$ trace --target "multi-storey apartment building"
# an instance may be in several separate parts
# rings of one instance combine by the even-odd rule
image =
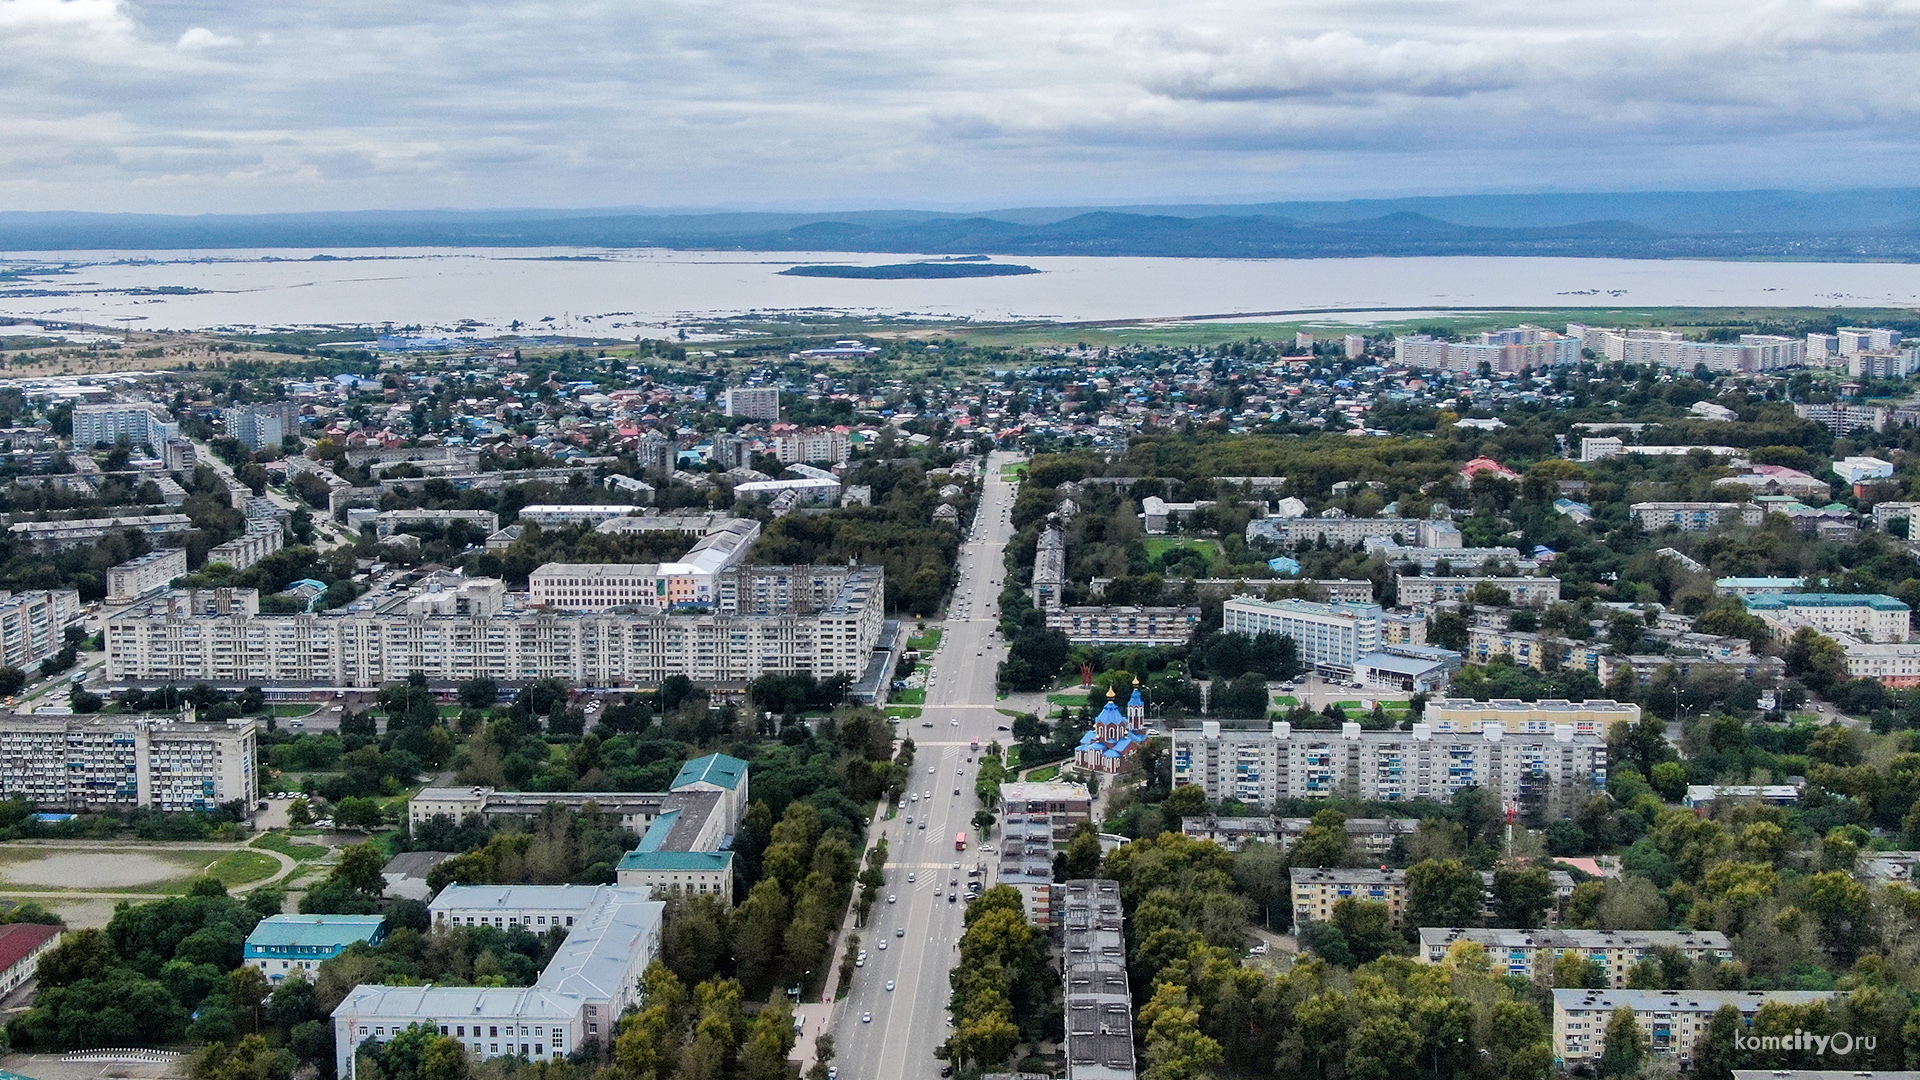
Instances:
[[[770,440],[776,455],[784,465],[819,462],[840,465],[849,459],[851,452],[851,435],[847,430],[827,427],[776,429]]]
[[[108,572],[106,600],[110,603],[134,600],[148,593],[165,587],[188,571],[187,556],[183,548],[161,548],[111,568]]]
[[[552,677],[589,687],[648,685],[677,673],[702,683],[743,683],[770,671],[861,677],[879,639],[884,609],[883,568],[857,565],[735,568],[719,577],[712,610],[681,614],[656,609],[577,613],[529,609],[509,602],[498,580],[437,576],[412,593],[325,612],[261,616],[254,590],[173,591],[110,616],[106,625],[108,678],[117,683],[299,684],[372,687],[419,672],[443,685],[483,676],[511,684]]]
[[[724,413],[729,416],[750,418],[772,422],[778,420],[780,390],[776,387],[734,387],[723,390],[722,401]]]
[[[179,426],[162,405],[148,402],[113,402],[93,404],[77,404],[73,410],[72,442],[76,448],[89,449],[101,444],[113,444],[123,438],[133,447],[146,446],[158,451],[164,449],[169,441],[179,437]]]
[[[1073,606],[1052,608],[1046,611],[1046,625],[1065,634],[1069,641],[1076,644],[1103,645],[1184,645],[1200,621],[1201,609],[1196,607]]]
[[[1371,539],[1405,540],[1418,546],[1461,547],[1461,534],[1451,522],[1395,518],[1342,517],[1259,518],[1250,521],[1246,528],[1246,538],[1250,541],[1265,540],[1289,546],[1302,543],[1359,544]]]
[[[1248,597],[1234,597],[1223,605],[1223,631],[1251,636],[1267,633],[1292,636],[1302,665],[1350,669],[1361,657],[1379,650],[1387,641],[1385,625],[1390,619],[1382,607],[1372,604],[1335,603],[1323,604],[1300,600],[1265,601]]]
[[[1283,851],[1290,849],[1312,825],[1312,819],[1297,817],[1209,817],[1183,817],[1182,832],[1189,837],[1214,842],[1233,852],[1241,851],[1246,844],[1256,842],[1276,845]],[[1412,818],[1347,818],[1344,825],[1353,850],[1371,859],[1386,858],[1396,841],[1412,835],[1418,828],[1419,820]]]
[[[664,563],[584,564],[550,563],[536,568],[529,577],[530,604],[575,610],[604,610],[628,606],[668,608],[691,604],[713,604],[719,574],[743,563],[760,529],[759,523],[748,519],[728,519],[700,538],[680,560]]]
[[[211,548],[206,556],[208,564],[223,563],[237,570],[249,568],[280,549],[284,542],[283,532],[277,524],[256,520],[248,522],[248,530],[240,536]]]
[[[111,532],[122,530],[137,532],[162,546],[177,546],[183,534],[195,530],[191,518],[184,514],[156,514],[141,516],[121,516],[101,518],[17,522],[9,525],[9,531],[36,551],[57,552],[96,543]]]
[[[1449,698],[1429,701],[1420,719],[1438,733],[1480,733],[1492,724],[1514,734],[1548,734],[1563,726],[1571,727],[1576,734],[1605,736],[1615,722],[1635,723],[1642,717],[1640,705],[1604,699],[1591,699],[1577,703],[1556,699],[1544,699],[1532,702],[1498,699],[1489,701]]]
[[[1756,503],[1710,502],[1646,502],[1632,504],[1629,510],[1637,525],[1649,532],[1656,532],[1669,527],[1692,532],[1705,532],[1725,524],[1758,525],[1763,521],[1764,509]]]
[[[1022,783],[1005,783],[1000,786],[1000,820],[999,881],[1029,883],[1052,882],[1052,861],[1056,852],[1064,850],[1076,827],[1092,821],[1090,792],[1084,785],[1065,783]]]
[[[1911,610],[1907,604],[1884,594],[1778,593],[1743,597],[1747,611],[1767,622],[1776,641],[1790,640],[1800,627],[1811,627],[1825,634],[1844,633],[1865,642],[1906,642],[1911,636]]]
[[[291,402],[270,402],[237,406],[225,410],[223,418],[227,433],[253,451],[279,447],[287,435],[298,435],[300,423],[300,407]]]
[[[1631,1008],[1655,1056],[1690,1063],[1696,1043],[1706,1033],[1717,1010],[1732,1004],[1748,1023],[1766,1003],[1803,1005],[1829,1000],[1838,995],[1833,991],[1738,991],[1666,990],[1658,991],[1554,989],[1553,1051],[1557,1062],[1567,1066],[1598,1060],[1604,1049],[1606,1027],[1616,1009]]]
[[[0,796],[22,798],[45,810],[84,810],[150,808],[168,811],[206,811],[234,801],[251,808],[257,799],[256,729],[252,720],[207,723],[192,722],[190,710],[180,716],[34,715],[0,715]]]
[[[1688,341],[1681,331],[1652,329],[1620,331],[1569,324],[1569,333],[1578,333],[1590,349],[1612,361],[1657,366],[1688,371],[1701,366],[1716,372],[1761,372],[1802,365],[1805,361],[1806,343],[1803,339],[1761,334],[1743,334],[1737,342]]]
[[[1514,605],[1544,607],[1560,600],[1560,580],[1553,577],[1443,577],[1398,575],[1395,580],[1398,605],[1417,609],[1430,607],[1442,601],[1464,601],[1483,583],[1506,592]]]
[[[1702,931],[1538,929],[1532,930],[1448,927],[1420,927],[1416,960],[1428,963],[1441,963],[1455,944],[1464,941],[1483,946],[1495,972],[1552,984],[1554,964],[1567,951],[1598,964],[1613,989],[1625,988],[1633,965],[1656,957],[1658,950],[1673,950],[1690,960],[1727,961],[1733,956],[1727,935],[1716,931]]]
[[[1447,800],[1464,787],[1480,787],[1531,816],[1557,816],[1567,813],[1606,781],[1606,748],[1600,736],[1578,734],[1566,724],[1546,733],[1509,734],[1501,727],[1475,732],[1439,733],[1426,724],[1415,724],[1412,731],[1365,731],[1351,722],[1338,731],[1296,730],[1285,721],[1254,727],[1228,728],[1213,720],[1173,731],[1173,784],[1200,786],[1210,802],[1228,799],[1267,807],[1286,799],[1334,798],[1387,801],[1419,799]]]
[[[1580,360],[1581,340],[1529,325],[1483,333],[1467,342],[1450,342],[1422,334],[1403,336],[1395,339],[1395,362],[1415,369],[1476,374],[1484,365],[1494,373],[1513,374],[1530,367],[1539,368],[1576,363]]]
[[[1381,868],[1294,868],[1289,871],[1295,930],[1312,921],[1326,921],[1332,918],[1334,905],[1345,898],[1386,904],[1392,925],[1399,926],[1405,922],[1407,895],[1405,869]],[[1556,923],[1571,897],[1575,883],[1566,871],[1554,870],[1548,872],[1555,891],[1555,901],[1545,913],[1548,923]],[[1492,893],[1493,872],[1482,872],[1482,915],[1493,914]]]
[[[1556,662],[1560,670],[1582,668],[1596,673],[1607,648],[1602,643],[1577,640],[1529,631],[1517,631],[1494,626],[1475,626],[1470,628],[1466,656],[1472,663],[1485,664],[1493,655],[1506,654],[1518,664],[1544,670]]]
[[[1137,1072],[1132,1033],[1133,1004],[1128,985],[1124,916],[1117,880],[1087,879],[1064,882],[1063,960],[1067,1080],[1133,1080]]]
[[[64,645],[64,631],[67,626],[81,619],[84,613],[77,590],[42,590],[10,594],[0,591],[0,665],[26,670],[60,651]]]

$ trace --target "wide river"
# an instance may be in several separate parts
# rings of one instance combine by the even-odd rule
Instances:
[[[1658,261],[1558,258],[1446,257],[1273,260],[1069,257],[1006,258],[1044,271],[1025,276],[938,280],[868,280],[778,276],[798,262],[898,263],[912,255],[465,248],[42,253],[0,257],[0,270],[27,271],[0,283],[0,315],[149,329],[258,328],[392,324],[434,331],[509,332],[638,337],[725,317],[815,312],[950,319],[1086,321],[1350,311],[1378,319],[1444,308],[1737,306],[1920,307],[1920,264]]]

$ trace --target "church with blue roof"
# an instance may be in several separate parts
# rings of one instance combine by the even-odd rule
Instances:
[[[1137,677],[1124,714],[1116,703],[1116,695],[1111,687],[1108,692],[1108,700],[1089,731],[1084,734],[1075,751],[1075,763],[1078,768],[1089,772],[1113,775],[1129,770],[1133,765],[1133,758],[1148,740],[1145,728],[1145,705]]]

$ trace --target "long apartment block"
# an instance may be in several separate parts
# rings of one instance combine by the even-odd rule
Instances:
[[[1423,723],[1409,731],[1365,731],[1349,722],[1339,730],[1297,730],[1287,721],[1252,727],[1228,727],[1215,720],[1174,730],[1172,768],[1174,785],[1199,785],[1211,803],[1227,799],[1268,807],[1288,799],[1340,798],[1383,801],[1448,800],[1463,788],[1480,787],[1531,816],[1562,817],[1607,782],[1605,740],[1561,724],[1548,732],[1512,734],[1496,726],[1473,732],[1440,732]]]
[[[1117,880],[1085,879],[1063,883],[1063,969],[1065,988],[1067,1080],[1133,1080],[1136,1073],[1132,1028],[1133,1008],[1128,982],[1124,916]]]
[[[1838,995],[1832,991],[1719,991],[1669,990],[1657,991],[1554,989],[1553,1050],[1558,1063],[1571,1065],[1598,1060],[1604,1049],[1606,1028],[1616,1008],[1631,1009],[1648,1040],[1650,1052],[1657,1057],[1674,1059],[1683,1064],[1691,1061],[1695,1046],[1720,1008],[1732,1004],[1748,1024],[1765,1004],[1803,1005],[1829,1000]]]
[[[1671,949],[1691,960],[1731,961],[1733,955],[1727,935],[1716,931],[1689,931],[1529,930],[1450,927],[1420,927],[1416,959],[1430,964],[1444,961],[1455,944],[1468,941],[1484,948],[1495,972],[1551,983],[1556,961],[1569,952],[1598,964],[1613,989],[1625,989],[1633,965],[1656,957],[1659,950]]]
[[[1310,922],[1331,920],[1334,906],[1341,900],[1354,899],[1384,904],[1389,910],[1390,921],[1397,927],[1405,923],[1407,895],[1405,870],[1392,868],[1294,868],[1289,871],[1295,930]],[[1566,871],[1554,870],[1548,872],[1555,891],[1555,902],[1547,911],[1547,922],[1556,923],[1572,895],[1575,882]],[[1483,917],[1492,915],[1492,872],[1483,872]]]
[[[178,715],[0,715],[0,796],[22,798],[45,810],[87,810],[149,808],[167,811],[207,811],[234,801],[252,807],[257,799],[256,728],[252,719],[210,724],[192,721],[190,710]]]
[[[372,688],[419,672],[443,685],[483,676],[510,685],[552,676],[586,688],[650,685],[675,674],[703,683],[744,683],[768,672],[808,672],[819,678],[861,676],[879,639],[884,615],[884,575],[881,566],[819,566],[741,567],[720,574],[711,610],[678,614],[654,608],[583,613],[530,608],[509,597],[499,580],[437,575],[411,593],[314,613],[262,616],[254,589],[174,590],[115,614],[107,622],[107,678],[115,684],[309,685]]]

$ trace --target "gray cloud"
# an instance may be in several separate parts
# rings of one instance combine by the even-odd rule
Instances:
[[[0,0],[0,205],[12,208],[211,211],[420,206],[1000,203],[1165,196],[1302,195],[1480,189],[1907,183],[1920,159],[1920,86],[1908,77],[1920,52],[1920,0],[1560,0],[1268,0],[1021,0],[906,6],[890,0],[652,0],[263,4],[226,0]]]

